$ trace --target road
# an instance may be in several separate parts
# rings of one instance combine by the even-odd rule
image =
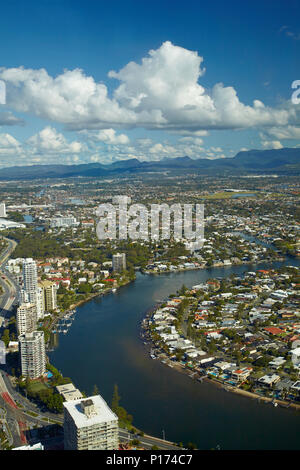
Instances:
[[[11,445],[18,447],[26,443],[25,435],[23,434],[22,430],[29,429],[35,427],[44,427],[48,425],[55,424],[50,420],[55,421],[59,424],[63,425],[63,420],[62,416],[49,413],[41,413],[38,408],[27,400],[14,390],[5,372],[0,371],[0,405],[2,420],[9,432],[11,439]],[[34,413],[37,416],[31,416],[28,412]],[[18,405],[22,405],[21,409]]]
[[[0,284],[3,289],[4,293],[0,298],[0,329],[5,327],[8,319],[11,314],[12,309],[13,305],[17,298],[18,292],[18,287],[15,282],[11,275],[5,270],[5,265],[7,261],[11,255],[17,245],[15,241],[4,238],[8,244],[4,251],[0,255]]]
[[[181,450],[183,449],[173,443],[168,441],[144,434],[144,436],[136,435],[131,434],[126,430],[119,428],[119,434],[120,442],[128,442],[134,439],[139,440],[141,446],[147,450],[151,450],[153,445],[162,450]]]

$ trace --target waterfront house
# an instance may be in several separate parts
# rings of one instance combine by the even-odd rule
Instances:
[[[253,370],[253,368],[251,367],[245,367],[243,368],[237,369],[233,371],[232,372],[232,378],[238,381],[238,382],[242,382],[246,380],[249,376]]]
[[[268,374],[258,379],[258,383],[265,386],[270,387],[271,387],[277,383],[280,379],[280,376],[275,374]]]

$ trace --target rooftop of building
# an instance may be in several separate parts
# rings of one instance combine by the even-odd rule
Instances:
[[[72,417],[77,427],[80,428],[94,425],[95,424],[104,423],[110,421],[117,421],[118,419],[116,415],[114,414],[105,401],[100,395],[96,395],[90,397],[71,401],[65,402],[63,404],[65,408],[69,413]],[[91,407],[93,408],[93,412],[90,415]],[[85,410],[89,410],[89,412],[85,414]]]

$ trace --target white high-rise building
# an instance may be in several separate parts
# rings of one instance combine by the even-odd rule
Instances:
[[[112,411],[104,400],[99,394],[88,398],[81,399],[64,402],[64,450],[117,450],[119,445],[118,422],[118,418]]]
[[[31,258],[26,258],[23,262],[23,282],[25,291],[29,294],[32,292],[36,293],[38,285],[38,281],[37,270],[36,262]]]
[[[112,256],[112,267],[114,272],[121,272],[124,270],[126,270],[126,254],[124,253],[118,253]]]
[[[26,302],[35,303],[37,310],[37,318],[43,318],[45,309],[44,306],[44,293],[42,289],[38,286],[38,282],[37,267],[36,262],[32,258],[28,258],[23,260],[23,288],[20,293],[21,302]]]
[[[27,302],[20,305],[17,310],[17,327],[18,335],[23,335],[21,334],[33,332],[36,328],[37,318],[37,311],[36,304]]]
[[[7,216],[6,212],[6,208],[5,203],[1,203],[0,206],[0,218],[6,218]]]
[[[44,291],[42,287],[38,286],[37,291],[37,297],[36,301],[37,311],[37,315],[38,319],[43,319],[44,317],[45,310],[45,306]]]
[[[35,379],[40,377],[46,373],[46,358],[44,336],[44,331],[35,331],[30,333],[26,333],[19,336],[19,349],[21,365],[21,369],[22,375],[31,379]]]
[[[19,296],[19,304],[26,303],[30,302],[29,301],[28,295],[26,291],[24,289],[20,289]]]

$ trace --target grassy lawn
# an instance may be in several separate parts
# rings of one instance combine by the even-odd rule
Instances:
[[[201,195],[201,198],[210,199],[228,199],[233,197],[234,196],[239,195],[248,194],[248,192],[229,192],[225,191],[223,192],[218,192],[213,194],[205,195],[206,196]],[[249,190],[249,194],[253,194],[253,196],[244,196],[248,198],[257,196],[256,191]]]
[[[34,382],[30,383],[29,388],[30,392],[34,393],[39,392],[43,390],[48,390],[48,388],[43,382],[37,381],[38,382]]]

